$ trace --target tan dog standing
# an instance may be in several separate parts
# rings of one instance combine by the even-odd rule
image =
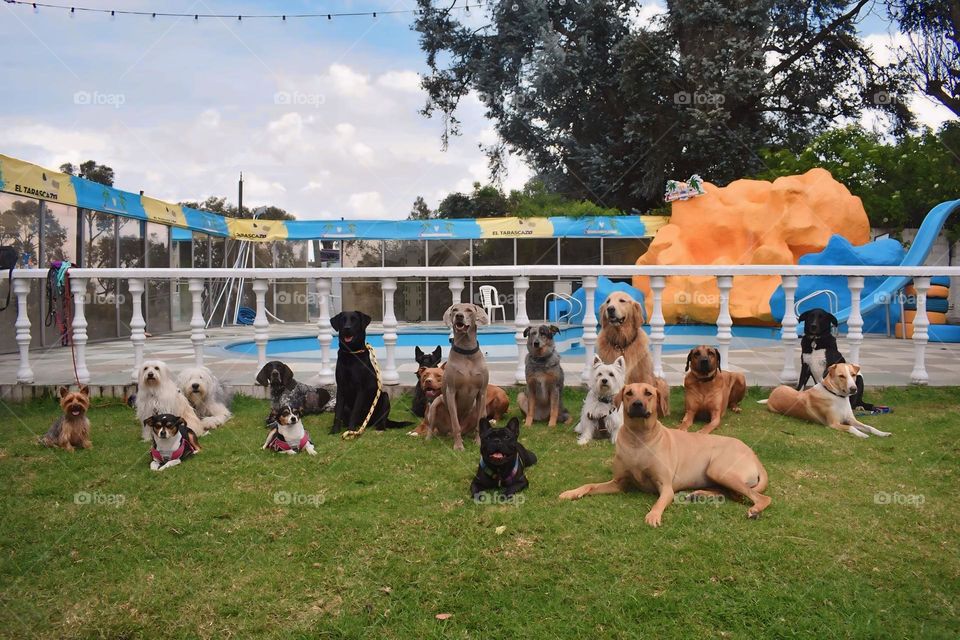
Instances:
[[[478,432],[479,419],[485,413],[486,393],[489,376],[485,360],[477,339],[477,325],[490,323],[482,307],[468,303],[456,303],[444,313],[444,322],[453,329],[453,340],[443,379],[443,398],[448,412],[455,450],[463,450],[462,432]]]
[[[666,380],[654,376],[652,355],[649,348],[649,340],[642,328],[643,322],[643,312],[640,304],[625,292],[614,292],[604,302],[600,310],[601,331],[598,336],[597,352],[605,363],[612,364],[620,355],[625,358],[627,368],[626,375],[626,384],[645,383],[656,386],[659,392],[659,400],[658,413],[661,417],[670,415],[669,398],[670,390]]]
[[[709,434],[718,427],[727,408],[736,413],[740,412],[739,404],[744,398],[746,391],[745,376],[741,373],[722,371],[720,351],[708,345],[701,345],[689,351],[685,369],[687,373],[684,380],[685,398],[685,414],[678,428],[685,431],[690,429],[695,419],[709,421],[699,432]]]
[[[674,499],[675,491],[696,490],[698,495],[728,493],[749,498],[754,504],[748,511],[748,517],[756,519],[772,500],[762,493],[768,486],[768,476],[758,457],[747,445],[736,438],[668,429],[657,420],[658,390],[651,385],[642,383],[625,386],[616,399],[624,411],[623,424],[617,435],[616,452],[613,462],[613,479],[604,483],[587,484],[560,494],[561,499],[574,500],[590,494],[618,493],[633,488],[660,495],[644,520],[654,528],[660,525],[663,512]]]
[[[837,430],[847,432],[859,438],[866,438],[870,435],[885,437],[892,434],[876,429],[857,420],[849,401],[849,397],[857,393],[856,379],[861,369],[858,364],[838,363],[829,367],[820,383],[808,390],[798,391],[789,386],[781,385],[774,389],[768,399],[761,402],[772,412],[823,424]]]

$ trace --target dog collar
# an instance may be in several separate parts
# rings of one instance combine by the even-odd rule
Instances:
[[[612,404],[613,400],[613,396],[608,396],[604,397],[598,397],[598,401],[604,403],[608,404]]]
[[[472,349],[465,349],[453,344],[451,339],[452,350],[457,353],[463,355],[472,355],[477,353],[480,351],[480,347],[479,343]]]
[[[488,466],[483,458],[481,456],[480,465],[481,470],[492,479],[499,480],[501,484],[508,484],[514,479],[515,479],[522,469],[522,463],[518,452],[515,459],[515,463],[511,472],[506,476],[501,478],[496,470]]]
[[[291,450],[298,452],[306,447],[307,444],[311,442],[309,434],[305,429],[304,434],[296,446],[291,446],[278,431],[272,441],[268,444],[268,448],[272,449],[279,452]]]
[[[843,398],[847,398],[849,396],[845,396],[838,393],[831,389],[825,384],[823,383],[826,381],[822,381],[821,386],[826,390],[833,395],[837,397]]]

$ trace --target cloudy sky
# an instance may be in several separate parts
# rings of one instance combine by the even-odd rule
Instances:
[[[0,152],[50,167],[94,158],[115,168],[118,187],[174,201],[225,195],[235,202],[238,172],[245,175],[245,205],[275,204],[302,218],[405,218],[416,195],[423,195],[432,206],[450,190],[468,190],[474,181],[485,181],[488,169],[480,147],[496,138],[476,99],[464,101],[460,114],[463,136],[454,139],[446,152],[441,149],[442,122],[418,114],[425,100],[417,75],[426,69],[408,15],[304,20],[201,20],[89,14],[15,6],[0,3],[0,37],[5,53],[0,62],[5,88],[0,118]],[[414,9],[413,0],[329,0],[306,2],[210,0],[72,0],[79,6],[210,13],[229,12],[257,13],[336,12]],[[882,52],[897,38],[878,15],[861,23],[862,33]],[[949,114],[923,98],[912,103],[922,122],[935,126]],[[531,174],[519,159],[512,160],[505,188],[521,186]],[[641,12],[644,19],[661,9],[653,1]]]

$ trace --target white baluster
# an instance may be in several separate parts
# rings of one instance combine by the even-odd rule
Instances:
[[[585,350],[585,367],[581,374],[581,382],[589,383],[597,339],[597,318],[595,308],[595,296],[597,284],[597,276],[585,276],[583,280],[583,287],[585,295],[582,342]]]
[[[191,331],[191,341],[193,344],[195,355],[195,365],[199,367],[204,364],[205,323],[202,312],[202,293],[204,289],[204,279],[200,278],[189,278],[188,283],[188,287],[191,295],[192,305],[192,314],[190,323]]]
[[[77,381],[82,384],[90,382],[90,374],[87,368],[85,356],[85,348],[88,340],[87,329],[88,324],[85,317],[85,300],[87,289],[87,278],[70,277],[70,289],[73,296],[73,307],[72,340]]]
[[[662,353],[665,336],[664,330],[665,320],[662,309],[662,296],[666,281],[664,276],[650,276],[650,283],[652,292],[653,310],[650,320],[651,331],[650,336],[653,355],[654,375],[658,377],[664,377],[662,362]]]
[[[717,281],[719,292],[719,297],[720,307],[717,322],[717,340],[723,366],[728,366],[729,362],[729,348],[732,338],[732,320],[729,309],[729,297],[733,282],[732,276],[718,276]]]
[[[464,278],[460,277],[450,277],[448,283],[448,285],[451,292],[452,304],[457,304],[462,302],[462,293],[464,289]]]
[[[386,355],[386,364],[382,371],[382,384],[395,385],[399,383],[399,376],[396,368],[395,357],[395,350],[398,337],[396,332],[397,322],[394,306],[394,295],[397,288],[397,278],[382,278],[382,285],[384,305],[383,322],[384,333],[383,337]]]
[[[145,280],[138,278],[128,279],[128,289],[131,296],[132,310],[130,325],[131,333],[130,338],[134,352],[134,364],[131,374],[132,379],[136,381],[143,362],[144,348],[146,339],[145,330],[146,325],[142,310],[142,298],[145,287]]]
[[[795,364],[795,354],[798,338],[797,333],[798,321],[795,309],[795,295],[798,284],[797,276],[788,276],[782,276],[782,286],[784,293],[784,312],[781,324],[781,340],[784,356],[784,364],[780,376],[780,381],[785,384],[795,385],[800,377]]]
[[[266,365],[267,359],[266,352],[269,339],[269,324],[266,313],[265,298],[265,294],[268,288],[268,284],[267,280],[258,278],[253,280],[252,287],[255,295],[256,307],[255,318],[253,323],[254,333],[254,339],[257,349],[258,362],[257,369],[258,371]]]
[[[15,325],[16,333],[16,340],[19,350],[19,366],[17,372],[17,382],[31,384],[34,380],[34,374],[29,361],[29,348],[31,340],[31,323],[29,319],[27,303],[31,286],[29,278],[15,278],[13,282],[13,288],[17,301],[17,316]]]
[[[332,384],[335,380],[334,372],[331,367],[331,350],[333,330],[331,325],[330,304],[331,280],[327,278],[319,278],[315,281],[319,299],[318,339],[321,350],[321,369],[319,373],[319,383],[324,384]]]
[[[518,361],[515,373],[515,383],[520,384],[526,384],[525,362],[527,351],[526,347],[527,339],[523,334],[525,329],[530,325],[526,307],[526,293],[529,288],[529,278],[524,276],[516,276],[514,280],[515,322],[515,340],[517,345]]]
[[[848,276],[848,286],[851,296],[851,310],[847,322],[847,340],[849,348],[849,358],[848,362],[859,364],[860,360],[860,351],[863,338],[862,328],[863,328],[863,318],[861,312],[861,293],[864,286],[864,277],[860,276]]]
[[[928,376],[925,366],[925,351],[928,340],[928,330],[929,322],[926,310],[927,291],[930,286],[930,277],[915,277],[912,282],[916,292],[916,312],[913,322],[913,333],[912,337],[914,346],[914,366],[911,376],[911,383],[921,385],[928,385]]]

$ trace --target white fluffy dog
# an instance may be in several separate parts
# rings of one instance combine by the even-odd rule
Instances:
[[[208,429],[214,429],[224,424],[232,416],[229,406],[231,398],[223,385],[206,367],[191,367],[181,371],[178,378],[179,388],[194,410],[204,427]]]
[[[171,414],[181,417],[198,436],[206,434],[206,428],[186,398],[181,392],[171,372],[164,362],[156,360],[144,361],[138,374],[138,386],[136,398],[136,414],[142,428],[142,438],[146,441],[152,441],[152,430],[143,424],[144,420],[156,414]]]
[[[625,360],[623,356],[618,357],[613,364],[605,364],[599,355],[595,355],[592,367],[590,388],[584,402],[579,422],[574,429],[579,435],[578,444],[584,445],[590,442],[599,430],[604,429],[608,432],[611,442],[616,442],[617,433],[623,422],[622,410],[614,406],[613,399],[624,385],[626,370]]]

